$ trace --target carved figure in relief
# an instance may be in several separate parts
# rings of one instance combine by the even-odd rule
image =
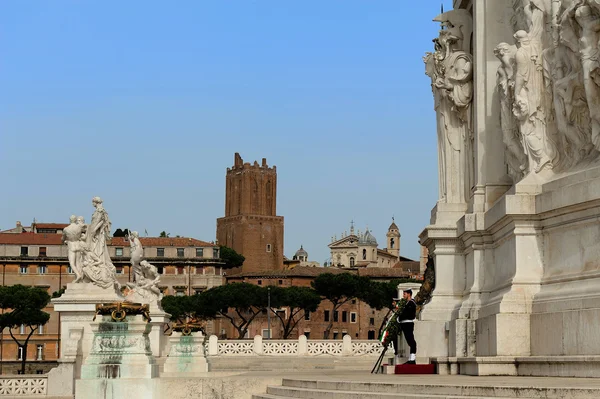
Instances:
[[[443,24],[438,38],[434,40],[435,52],[426,54],[424,59],[426,66],[426,73],[432,80],[432,86],[437,117],[438,137],[440,201],[450,203],[464,203],[469,198],[474,182],[474,159],[471,103],[473,98],[472,75],[472,57],[468,52],[472,27],[471,15],[465,10],[454,10],[441,14],[433,20]]]
[[[524,148],[528,158],[528,166],[522,165],[522,170],[539,172],[545,167],[552,168],[553,147],[547,136],[545,114],[542,99],[544,86],[542,70],[537,60],[536,49],[532,44],[528,33],[523,30],[516,32],[514,36],[517,42],[515,82],[515,101],[513,107],[513,112],[519,121],[520,131]]]
[[[140,264],[142,258],[143,252],[143,248],[139,239],[139,235],[137,231],[133,231],[128,238],[130,243],[131,249],[131,257],[130,261],[132,266],[133,276],[133,281],[138,282],[142,277],[142,272]]]
[[[591,7],[587,5],[582,5],[576,8],[575,14],[575,18],[581,29],[579,42],[581,59],[583,71],[583,79],[590,115],[592,122],[592,142],[597,149],[600,150],[600,52],[599,48],[600,36],[600,18],[594,14]]]
[[[544,39],[545,27],[546,24],[545,19],[545,14],[546,6],[543,0],[522,0],[523,12],[524,14],[528,32],[530,37],[533,53],[539,60],[541,63],[542,47]]]
[[[505,158],[511,178],[516,182],[523,176],[523,172],[520,167],[526,162],[525,154],[521,145],[521,140],[517,121],[513,115],[512,108],[514,101],[514,77],[516,46],[505,43],[501,43],[494,49],[494,53],[501,63],[497,71],[497,84],[500,100],[500,120],[503,137],[503,141],[506,148]]]

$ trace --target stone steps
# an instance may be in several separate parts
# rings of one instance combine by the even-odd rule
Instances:
[[[300,371],[321,370],[359,370],[369,372],[375,363],[377,359],[372,357],[354,358],[314,357],[292,357],[288,358],[282,357],[253,356],[243,357],[235,357],[210,358],[212,357],[207,357],[209,371],[271,371],[296,370]]]
[[[488,397],[472,396],[439,395],[425,394],[399,393],[363,392],[353,391],[331,390],[285,387],[268,387],[266,394],[253,395],[253,399],[276,399],[291,398],[314,399],[409,399],[493,399]],[[504,399],[518,399],[516,397]]]
[[[317,380],[283,378],[281,386],[268,386],[266,394],[253,395],[253,399],[270,399],[293,398],[316,399],[380,399],[397,398],[402,399],[433,398],[471,399],[500,398],[508,399],[517,398],[567,398],[571,399],[600,398],[600,387],[576,388],[578,384],[570,386],[566,385],[556,385],[548,387],[543,381],[526,381],[522,379],[520,383],[510,384],[498,384],[470,383],[459,378],[454,382],[436,383],[427,379],[417,380],[403,380],[399,375],[397,380],[389,379],[385,381],[370,381],[325,379]]]

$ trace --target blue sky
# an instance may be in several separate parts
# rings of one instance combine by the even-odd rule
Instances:
[[[367,225],[384,248],[385,235],[393,214],[402,234],[401,252],[405,257],[419,257],[418,235],[427,224],[437,197],[437,167],[435,121],[429,80],[424,74],[423,58],[439,28],[432,20],[440,11],[440,0],[346,0],[260,1],[232,0],[164,2],[152,1],[111,2],[63,0],[50,2],[9,0],[0,2],[0,157],[4,169],[0,209],[0,230],[14,226],[15,221],[65,222],[72,213],[91,217],[91,196],[102,196],[114,226],[157,234],[163,230],[208,241],[215,240],[216,218],[224,215],[225,173],[237,151],[247,161],[266,159],[278,169],[278,214],[285,217],[285,254],[290,258],[302,243],[312,259],[322,263],[329,255],[330,237],[349,229],[351,219],[363,231]],[[446,10],[451,8],[451,1],[444,0]]]

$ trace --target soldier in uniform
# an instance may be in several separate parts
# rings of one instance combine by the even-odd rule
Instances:
[[[415,301],[412,297],[412,289],[403,290],[403,299],[407,301],[401,312],[396,316],[396,320],[399,326],[399,329],[403,334],[410,349],[409,360],[404,364],[416,364],[416,358],[417,344],[414,337],[414,322],[416,315],[417,306]],[[397,339],[393,339],[393,342],[397,361],[398,358]]]

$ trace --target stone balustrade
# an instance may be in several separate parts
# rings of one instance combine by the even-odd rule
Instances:
[[[219,340],[217,336],[212,335],[206,344],[206,353],[208,357],[223,356],[322,356],[326,355],[333,356],[355,356],[380,355],[382,348],[382,343],[376,340],[352,340],[350,336],[346,335],[342,340],[308,340],[303,334],[296,340],[264,340],[262,336],[258,335],[252,340]]]
[[[13,375],[9,376],[0,376],[0,397],[26,396],[30,397],[39,396],[46,396],[47,392],[48,380],[47,375]]]

